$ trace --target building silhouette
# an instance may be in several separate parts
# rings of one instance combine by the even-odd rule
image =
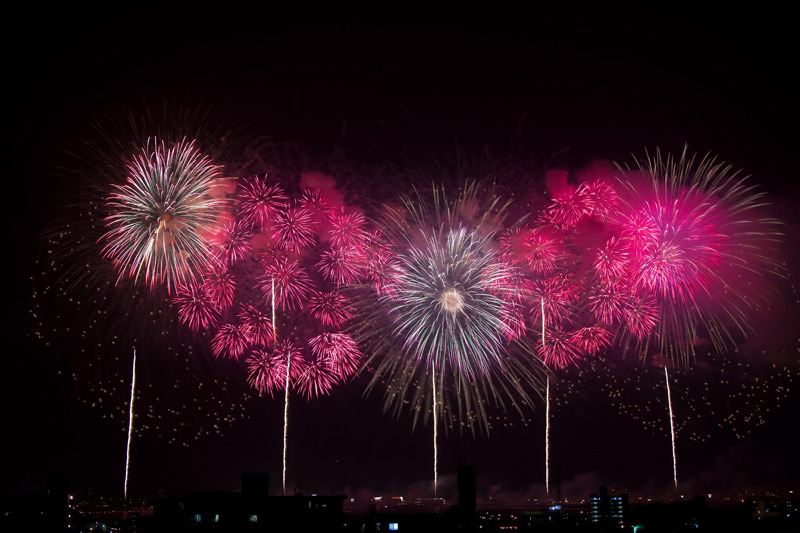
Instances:
[[[625,528],[629,523],[629,511],[628,494],[610,495],[606,486],[600,486],[600,494],[592,494],[590,498],[590,519],[593,526],[610,529],[610,528],[619,529]]]

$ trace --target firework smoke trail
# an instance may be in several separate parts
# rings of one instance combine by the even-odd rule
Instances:
[[[665,374],[665,378],[669,411],[670,427],[672,448],[673,466],[673,471],[674,485],[676,492],[678,488],[677,471],[675,436],[674,420],[669,382],[669,376],[666,364],[664,367]]]
[[[126,462],[124,484],[124,501],[127,501],[127,493],[130,457],[130,451],[133,427],[134,405],[135,392],[136,374],[136,351],[134,347],[133,354],[131,389],[129,411],[129,419],[126,452]]]

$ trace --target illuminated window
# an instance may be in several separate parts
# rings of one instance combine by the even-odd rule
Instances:
[[[255,523],[259,520],[258,519],[257,515],[253,514],[251,515],[249,515],[249,522],[254,523]]]
[[[201,514],[197,513],[199,514],[195,514],[193,518],[195,522],[199,523],[200,521],[201,523]]]
[[[389,523],[388,526],[389,531],[398,531],[399,529],[399,524],[397,523]]]

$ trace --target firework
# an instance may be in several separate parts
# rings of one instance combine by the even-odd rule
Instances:
[[[324,325],[335,327],[340,327],[352,319],[354,310],[345,296],[338,291],[322,292],[315,291],[309,298],[306,307],[310,314]]]
[[[260,232],[267,223],[274,221],[277,215],[285,209],[288,199],[278,184],[268,184],[265,178],[254,177],[241,183],[236,201],[238,208],[238,219],[243,226]]]
[[[421,195],[404,198],[402,209],[389,210],[382,234],[390,237],[372,255],[391,259],[392,270],[385,283],[377,286],[378,299],[362,306],[368,309],[357,335],[359,341],[370,348],[375,369],[370,389],[378,383],[386,383],[385,408],[399,415],[405,406],[411,406],[414,424],[430,416],[434,405],[437,417],[451,427],[455,424],[481,431],[489,431],[487,408],[492,402],[504,409],[505,394],[517,410],[532,403],[528,391],[540,389],[538,355],[520,338],[525,321],[513,320],[521,298],[515,267],[501,259],[496,242],[497,230],[508,206],[490,191],[485,206],[478,199],[479,185],[470,183],[455,200],[449,201],[439,188],[429,200]],[[380,261],[370,261],[367,276],[374,276],[376,266],[383,266]]]
[[[233,303],[236,286],[236,281],[233,275],[229,269],[223,265],[214,265],[207,275],[204,282],[204,287],[209,297],[217,309],[224,311],[230,308]]]
[[[313,227],[313,219],[310,212],[300,207],[291,207],[278,212],[274,223],[275,231],[275,236],[280,247],[286,251],[298,253],[303,250],[312,246],[315,241],[315,233]]]
[[[246,328],[248,344],[259,347],[264,347],[271,346],[275,339],[275,333],[271,313],[263,311],[252,305],[248,305],[239,313],[238,317],[241,322]]]
[[[111,259],[119,273],[119,279],[126,276],[137,280],[141,274],[150,286],[164,284],[169,289],[199,279],[209,268],[213,256],[207,233],[216,221],[223,203],[209,194],[216,181],[221,177],[221,168],[215,165],[195,148],[194,143],[185,140],[169,148],[164,142],[148,143],[128,166],[128,176],[125,185],[114,185],[115,191],[108,199],[109,215],[106,219],[107,231],[103,237],[106,244],[102,251],[103,256]]]
[[[312,279],[300,265],[298,261],[291,261],[286,258],[264,265],[265,274],[259,278],[259,284],[268,302],[273,299],[273,295],[278,306],[285,309],[292,309],[301,308],[303,303],[313,289]]]
[[[231,222],[218,229],[213,239],[219,262],[225,265],[230,265],[247,256],[252,246],[251,241],[254,232],[243,224],[238,222]]]
[[[75,392],[82,405],[127,433],[132,447],[141,438],[161,439],[163,444],[187,447],[210,435],[222,435],[226,427],[246,417],[252,393],[230,376],[228,361],[211,362],[202,330],[213,329],[218,314],[216,301],[209,306],[199,285],[213,254],[211,237],[223,218],[226,203],[221,197],[231,162],[224,155],[236,140],[235,132],[214,130],[215,121],[201,109],[186,107],[176,114],[167,104],[162,110],[132,109],[128,117],[112,114],[96,118],[88,128],[79,128],[75,138],[66,138],[54,165],[45,196],[52,202],[52,219],[42,221],[41,260],[31,279],[35,292],[31,308],[43,346],[59,346],[58,358],[68,358]],[[187,287],[196,303],[194,310],[182,309],[177,300]],[[135,461],[128,454],[129,480],[135,479]],[[130,358],[121,356],[136,351],[133,388]],[[148,252],[146,234],[150,231],[152,247]]]
[[[222,324],[212,340],[212,347],[213,351],[216,356],[224,356],[237,359],[242,355],[248,346],[251,335],[248,327],[243,324],[235,324],[228,323]]]
[[[179,317],[182,323],[186,325],[192,330],[197,331],[203,328],[207,328],[216,324],[218,315],[214,300],[205,286],[196,284],[179,285],[174,301],[178,308]]]
[[[630,288],[630,297],[625,314],[628,331],[641,343],[654,336],[653,348],[685,363],[694,355],[697,344],[710,343],[718,352],[750,334],[749,318],[769,301],[769,291],[755,291],[751,287],[765,285],[761,282],[780,271],[776,251],[780,238],[778,221],[759,215],[763,196],[727,165],[707,156],[697,161],[684,150],[679,157],[663,156],[658,151],[643,164],[635,167],[619,167],[619,192],[622,208],[610,226],[616,229],[619,241],[607,241],[606,250],[616,250],[612,277],[625,280]]]
[[[309,346],[314,357],[319,360],[323,360],[327,361],[334,374],[341,380],[355,373],[358,369],[363,357],[356,343],[350,335],[343,333],[324,333],[309,340]]]

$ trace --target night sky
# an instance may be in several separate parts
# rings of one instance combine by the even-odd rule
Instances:
[[[58,226],[55,210],[71,176],[64,153],[84,140],[93,124],[163,106],[212,110],[209,116],[238,126],[248,141],[262,136],[303,147],[310,161],[341,148],[344,159],[379,168],[381,160],[451,152],[454,145],[478,153],[486,145],[499,154],[549,156],[560,165],[581,165],[597,159],[626,162],[656,148],[710,152],[752,176],[786,225],[786,263],[798,267],[797,102],[793,30],[788,12],[687,12],[678,7],[617,12],[543,9],[433,12],[397,7],[383,11],[318,12],[314,10],[180,10],[138,6],[95,12],[68,11],[28,12],[9,22],[15,29],[5,38],[7,170],[6,317],[2,329],[4,351],[2,491],[43,491],[47,471],[68,470],[74,492],[122,495],[126,421],[117,407],[127,401],[128,349],[88,351],[94,366],[73,356],[87,343],[56,318],[43,329],[31,315],[34,291],[42,289],[41,234]],[[791,278],[781,282],[772,316],[756,318],[759,333],[734,357],[723,354],[680,373],[676,418],[684,420],[678,439],[678,474],[682,494],[798,487],[800,436],[797,296]],[[130,487],[132,496],[238,489],[241,472],[268,471],[272,491],[280,491],[283,402],[248,391],[241,368],[177,349],[152,348],[138,378],[147,385],[144,406],[157,397],[156,415],[133,441]],[[630,490],[633,496],[668,494],[673,477],[660,374],[633,361],[610,361],[566,372],[553,413],[552,462],[560,464],[564,496],[581,497],[603,485]],[[365,380],[357,380],[310,403],[296,397],[291,406],[288,486],[293,490],[330,493],[431,495],[431,427],[412,428],[411,417],[383,415],[380,392],[364,397]],[[524,424],[516,417],[498,420],[490,438],[454,431],[440,441],[440,477],[446,495],[459,461],[477,465],[479,494],[544,497],[544,408],[540,404]],[[377,180],[373,185],[378,196],[398,192]],[[99,389],[96,385],[111,374],[117,381]],[[703,387],[710,387],[706,402],[696,399]]]

